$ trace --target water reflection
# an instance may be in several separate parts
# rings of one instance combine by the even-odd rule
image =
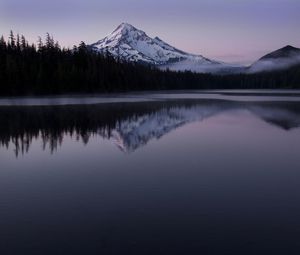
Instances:
[[[81,140],[84,144],[88,143],[91,136],[98,135],[113,142],[124,152],[133,152],[145,145],[152,139],[159,139],[166,134],[179,127],[192,122],[203,121],[213,116],[229,111],[233,111],[246,110],[268,123],[276,126],[287,131],[300,126],[300,102],[267,102],[263,103],[253,102],[240,102],[217,100],[174,100],[176,101],[127,103],[123,103],[92,105],[54,106],[20,106],[0,107],[0,142],[1,148],[14,148],[16,156],[28,152],[33,141],[37,139],[42,139],[43,149],[49,148],[51,153],[63,143],[65,136],[75,137],[77,140]]]

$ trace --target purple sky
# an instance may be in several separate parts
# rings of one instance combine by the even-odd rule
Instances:
[[[86,42],[91,43],[103,38],[113,30],[122,22],[127,22],[143,30],[150,36],[157,36],[174,46],[188,52],[201,54],[208,57],[229,62],[249,63],[266,53],[289,44],[300,47],[300,0],[159,0],[75,0],[0,0],[0,34],[7,35],[10,29],[24,34],[29,40],[36,42],[38,35],[43,35],[47,32],[53,35],[64,46],[71,46],[78,43],[82,40]]]

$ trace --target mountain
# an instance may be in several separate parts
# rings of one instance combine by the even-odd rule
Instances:
[[[178,49],[165,42],[158,37],[152,38],[147,35],[144,31],[138,29],[127,23],[122,23],[109,35],[102,39],[88,46],[91,50],[105,54],[108,53],[114,57],[124,61],[152,65],[162,70],[181,71],[190,71],[200,73],[229,74],[246,73],[254,73],[266,71],[270,71],[284,69],[300,63],[300,49],[293,47],[289,45],[264,56],[250,66],[246,67],[233,65],[209,59],[201,55],[191,54]]]
[[[270,71],[277,70],[286,69],[294,65],[300,64],[300,49],[289,45],[282,48],[268,54],[264,56],[257,61],[249,67],[248,72],[253,73],[265,71]]]
[[[300,49],[289,45],[266,55],[261,58],[260,60],[276,59],[285,58],[290,58],[296,55],[300,55]]]
[[[158,37],[152,38],[147,35],[144,31],[138,29],[127,23],[122,23],[109,35],[93,44],[89,45],[89,48],[100,53],[108,53],[115,57],[125,61],[131,61],[146,64],[154,65],[162,69],[168,69],[176,71],[183,71],[188,70],[198,72],[219,72],[225,69],[231,68],[231,66],[217,61],[211,60],[201,55],[190,54],[176,48],[168,44],[159,38]]]

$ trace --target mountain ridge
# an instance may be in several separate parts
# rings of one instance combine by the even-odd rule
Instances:
[[[259,59],[249,66],[240,66],[210,59],[200,54],[196,54],[188,53],[173,46],[167,43],[157,36],[153,38],[149,37],[144,31],[139,29],[128,23],[123,22],[111,33],[102,39],[88,46],[90,50],[100,53],[107,53],[119,60],[129,62],[134,62],[154,66],[161,70],[180,71],[189,71],[197,73],[228,74],[253,73],[285,69],[300,63],[300,49],[289,45],[269,53]]]
[[[292,46],[290,44],[279,49],[269,53],[260,58],[249,67],[247,72],[252,73],[254,73],[266,71],[281,70],[286,69],[295,65],[300,64],[300,49]]]
[[[94,43],[89,45],[89,48],[97,52],[110,54],[114,57],[125,61],[129,61],[153,65],[157,66],[162,69],[172,69],[174,63],[183,63],[187,61],[193,65],[197,65],[203,68],[219,69],[228,66],[221,62],[215,61],[200,55],[188,53],[173,46],[165,42],[157,36],[153,38],[149,37],[144,31],[140,30],[128,23],[122,23],[110,34],[104,38]]]
[[[294,55],[295,54],[300,54],[300,49],[292,46],[291,45],[287,45],[279,49],[265,55],[258,60],[261,60],[273,58],[281,58],[290,57]]]

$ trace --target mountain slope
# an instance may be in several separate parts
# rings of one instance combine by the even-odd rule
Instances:
[[[286,69],[294,65],[296,65],[300,63],[300,49],[289,45],[270,53],[264,56],[257,61],[249,67],[248,72],[253,73],[265,71],[271,71],[275,70]]]
[[[212,72],[224,68],[228,68],[228,65],[206,58],[201,55],[190,54],[180,50],[166,43],[158,37],[151,38],[144,32],[127,23],[122,23],[109,35],[103,39],[89,46],[92,50],[103,53],[107,52],[113,56],[122,60],[155,65],[162,69],[167,69],[178,71],[188,70],[202,72]]]
[[[250,66],[248,67],[238,66],[212,60],[200,55],[191,54],[178,49],[170,45],[157,37],[153,38],[149,37],[144,31],[138,29],[127,23],[121,23],[110,35],[88,46],[91,50],[105,54],[108,53],[114,57],[123,61],[130,62],[134,62],[152,65],[157,67],[162,70],[181,71],[190,71],[200,73],[229,74],[246,73],[254,73],[266,71],[270,71],[284,69],[300,63],[300,49],[291,46],[287,46],[273,52],[264,56]]]

